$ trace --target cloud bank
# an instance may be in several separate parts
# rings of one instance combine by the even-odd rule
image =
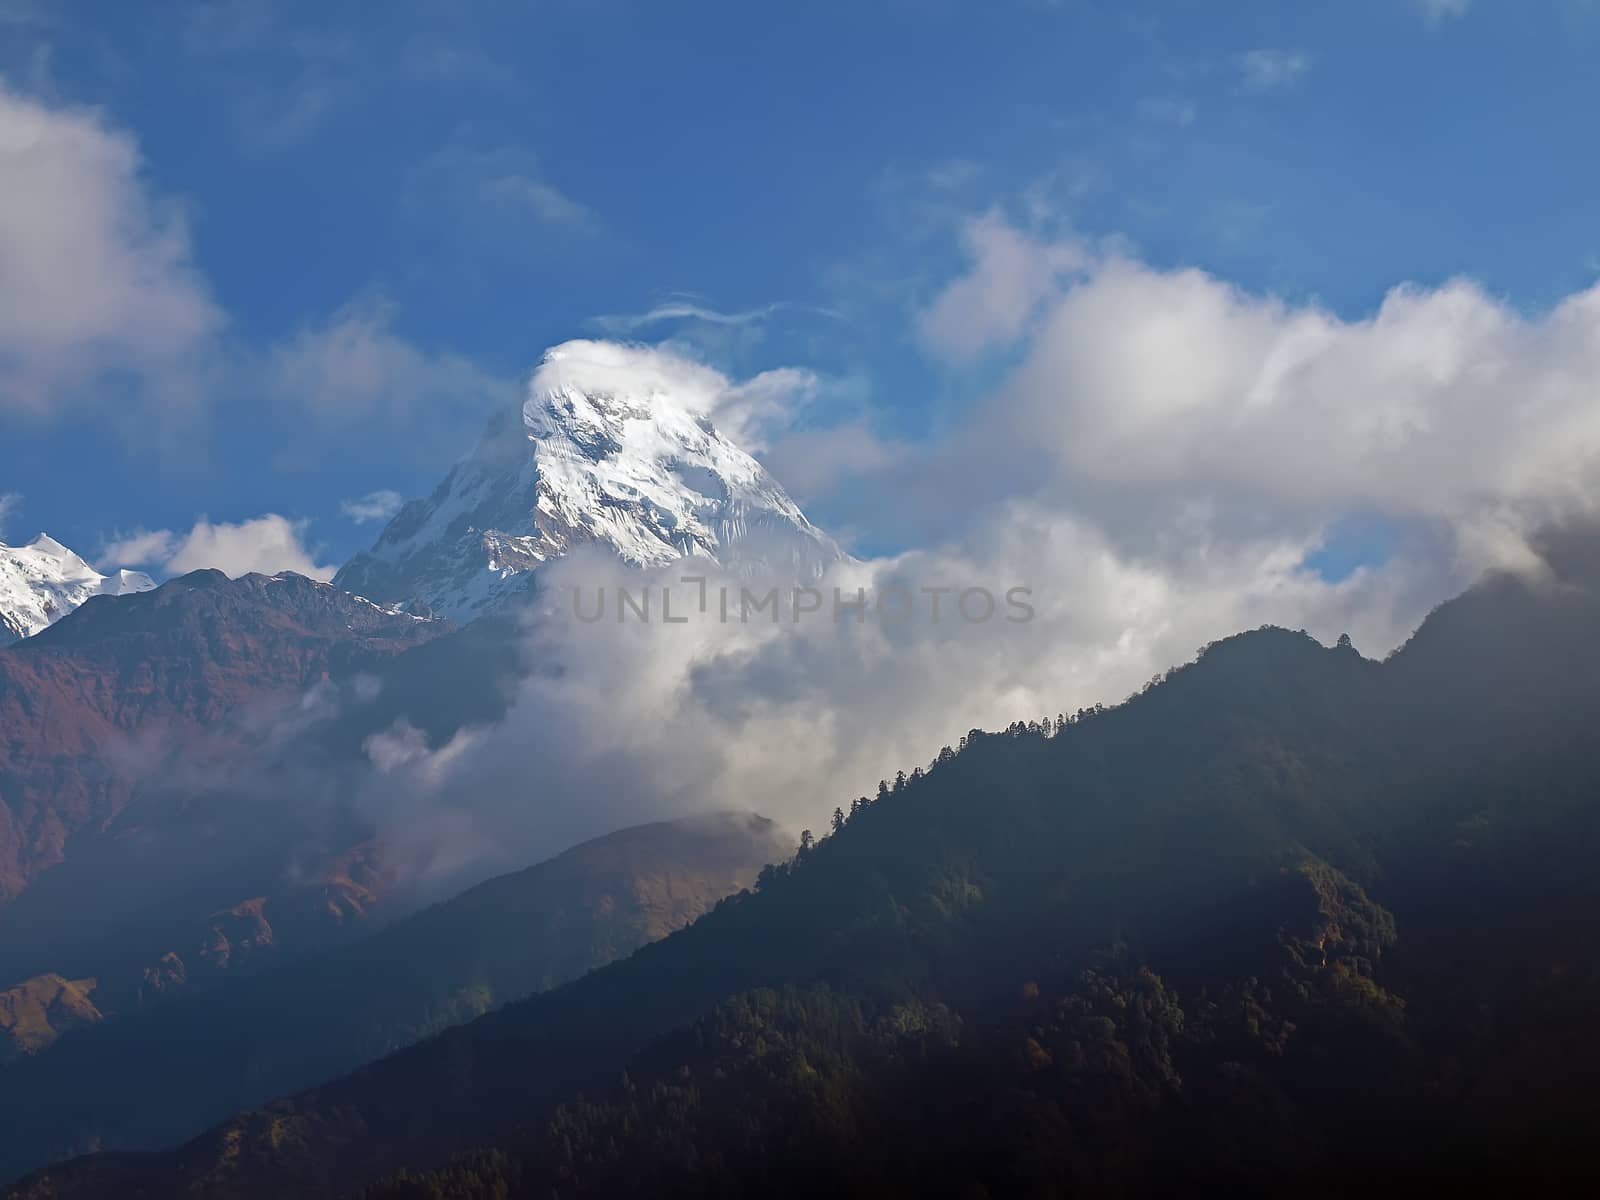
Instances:
[[[234,578],[251,572],[269,575],[289,571],[322,581],[330,580],[337,566],[318,564],[303,542],[305,522],[296,522],[272,513],[234,524],[213,523],[203,517],[185,534],[169,530],[141,531],[119,538],[107,546],[100,559],[103,566],[148,566],[175,575],[206,568],[217,569]]]
[[[1430,610],[1490,567],[1533,564],[1535,531],[1600,508],[1600,287],[1574,295],[1544,314],[1522,315],[1469,281],[1394,288],[1375,311],[1356,319],[1236,287],[1196,269],[1161,270],[1119,251],[1016,229],[990,213],[967,230],[970,264],[923,311],[918,327],[945,358],[1000,354],[1008,365],[967,421],[939,442],[856,456],[868,468],[852,482],[863,509],[942,510],[942,532],[918,550],[835,568],[820,591],[1027,586],[1036,615],[1030,622],[724,621],[696,615],[685,625],[578,621],[563,596],[605,588],[678,587],[685,568],[641,574],[578,554],[545,568],[545,608],[526,628],[529,661],[539,664],[504,723],[431,749],[402,727],[369,747],[381,779],[371,804],[421,857],[450,844],[452,865],[546,851],[592,832],[652,816],[742,805],[812,828],[879,779],[928,760],[967,731],[1119,700],[1214,639],[1267,622],[1307,630],[1328,644],[1347,631],[1362,651],[1380,656],[1399,644]],[[715,420],[750,386],[665,350],[599,342],[575,344],[532,381],[683,394]],[[1379,529],[1381,545],[1338,573],[1319,570],[1316,557],[1355,519]],[[852,438],[850,426],[807,432],[824,454],[830,437]]]

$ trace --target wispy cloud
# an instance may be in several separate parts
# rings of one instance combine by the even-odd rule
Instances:
[[[1259,92],[1270,91],[1288,87],[1299,81],[1310,69],[1311,57],[1302,51],[1261,48],[1248,51],[1236,57],[1235,65],[1241,75],[1241,84],[1245,90]]]
[[[1010,345],[1020,338],[1041,306],[1057,292],[1063,280],[1089,262],[1084,248],[1071,241],[1045,242],[1012,226],[998,210],[970,220],[963,230],[963,242],[974,266],[970,273],[946,287],[933,304],[920,315],[919,326],[924,344],[938,357],[954,361],[971,360],[990,350]]]
[[[216,87],[220,101],[231,115],[243,147],[256,152],[270,152],[296,145],[314,134],[335,109],[371,93],[375,71],[363,40],[327,25],[289,18],[285,7],[265,0],[226,0],[222,3],[194,6],[185,16],[180,41],[190,64]]]
[[[314,137],[337,114],[363,106],[374,107],[396,87],[488,89],[509,94],[519,90],[518,76],[491,55],[467,22],[452,20],[450,6],[397,2],[354,27],[348,19],[360,6],[338,5],[291,5],[272,0],[225,0],[186,7],[178,41],[186,57],[184,65],[214,90],[217,102],[233,119],[243,148],[261,153],[288,148]]]
[[[65,24],[62,14],[55,7],[48,7],[39,0],[0,0],[0,26],[39,28],[59,28]]]
[[[524,210],[540,222],[583,229],[597,225],[598,219],[592,210],[543,180],[527,174],[514,172],[485,178],[481,184],[485,197],[492,201]]]
[[[1469,9],[1471,0],[1414,0],[1429,27],[1437,27],[1446,21],[1463,17]]]
[[[448,212],[452,221],[459,221],[462,211],[471,210],[478,221],[494,224],[497,236],[533,226],[556,227],[566,232],[598,233],[604,224],[596,210],[566,192],[550,176],[539,156],[526,148],[508,145],[485,147],[458,141],[437,150],[412,173],[407,189],[411,206],[428,213]]]
[[[5,535],[8,523],[20,509],[22,497],[19,493],[13,492],[0,493],[0,538]]]
[[[264,360],[265,385],[276,404],[325,438],[355,431],[363,438],[388,437],[428,453],[440,434],[458,435],[461,428],[475,426],[498,404],[509,403],[516,393],[511,380],[498,378],[465,356],[419,346],[394,330],[395,308],[379,299],[347,305],[324,321],[307,326],[274,348]],[[291,455],[309,448],[303,443],[290,449]]]
[[[342,513],[358,525],[376,521],[386,521],[398,512],[404,501],[399,492],[384,489],[371,492],[362,497],[343,500],[341,507]]]
[[[1185,99],[1154,97],[1150,97],[1138,102],[1137,111],[1140,118],[1153,123],[1184,127],[1194,124],[1198,114],[1196,106],[1193,102]]]
[[[735,327],[755,324],[784,311],[801,312],[832,318],[840,316],[833,310],[819,306],[780,301],[749,309],[729,312],[721,311],[689,299],[677,299],[662,303],[643,313],[602,315],[591,320],[594,326],[608,333],[621,334],[635,332],[664,322],[685,321],[698,321],[716,325]]]

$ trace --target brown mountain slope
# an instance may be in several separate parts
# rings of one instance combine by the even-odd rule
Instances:
[[[99,1022],[103,1017],[90,998],[97,984],[93,979],[70,981],[56,975],[38,977],[0,993],[0,1065],[19,1055],[42,1050],[68,1029]]]
[[[296,575],[227,577],[216,571],[197,571],[142,595],[94,598],[50,629],[0,652],[0,905],[12,899],[67,856],[72,839],[97,832],[128,805],[144,780],[160,768],[174,749],[183,746],[192,767],[195,749],[187,740],[203,728],[213,755],[260,734],[249,718],[325,680],[423,643],[449,626],[390,613],[347,593]]]

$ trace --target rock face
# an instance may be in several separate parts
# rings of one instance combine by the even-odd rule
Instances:
[[[390,612],[329,586],[292,574],[228,578],[219,571],[198,571],[141,594],[89,600],[64,620],[0,652],[0,908],[65,855],[70,839],[95,836],[128,804],[141,780],[161,773],[166,755],[183,746],[186,767],[205,757],[191,742],[203,733],[206,745],[218,750],[257,734],[238,722],[264,705],[296,703],[312,685],[425,642],[448,628],[448,624]]]
[[[741,575],[807,580],[846,556],[833,540],[815,527],[761,464],[719,432],[690,395],[674,394],[667,384],[626,383],[613,376],[568,368],[562,348],[551,351],[532,380],[519,416],[495,419],[474,452],[456,466],[430,497],[410,503],[389,523],[371,550],[355,557],[335,578],[335,584],[379,602],[468,621],[524,597],[539,566],[576,548],[593,545],[614,553],[624,562],[648,567],[696,557]]]
[[[63,1033],[75,1027],[98,1023],[103,1015],[90,998],[96,987],[96,980],[69,980],[54,974],[36,978],[0,992],[0,1066],[24,1054],[36,1053],[46,1048]]]
[[[17,548],[0,543],[0,647],[40,632],[96,595],[118,595],[151,590],[156,584],[144,573],[122,570],[108,575],[98,572],[82,558],[42,532],[33,542]]]

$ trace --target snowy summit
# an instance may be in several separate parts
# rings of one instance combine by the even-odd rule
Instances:
[[[105,575],[95,570],[83,558],[43,533],[26,546],[12,547],[0,542],[0,646],[38,633],[95,595],[118,595],[154,589],[156,583],[144,573],[121,570]]]
[[[720,375],[666,356],[580,341],[550,350],[532,379],[519,418],[495,419],[473,453],[457,464],[430,497],[407,504],[385,529],[372,549],[350,560],[333,582],[382,604],[421,608],[465,622],[525,594],[534,570],[550,560],[585,544],[608,548],[631,565],[655,566],[697,556],[742,576],[808,580],[847,555],[809,520],[761,464],[717,430],[710,417]]]

